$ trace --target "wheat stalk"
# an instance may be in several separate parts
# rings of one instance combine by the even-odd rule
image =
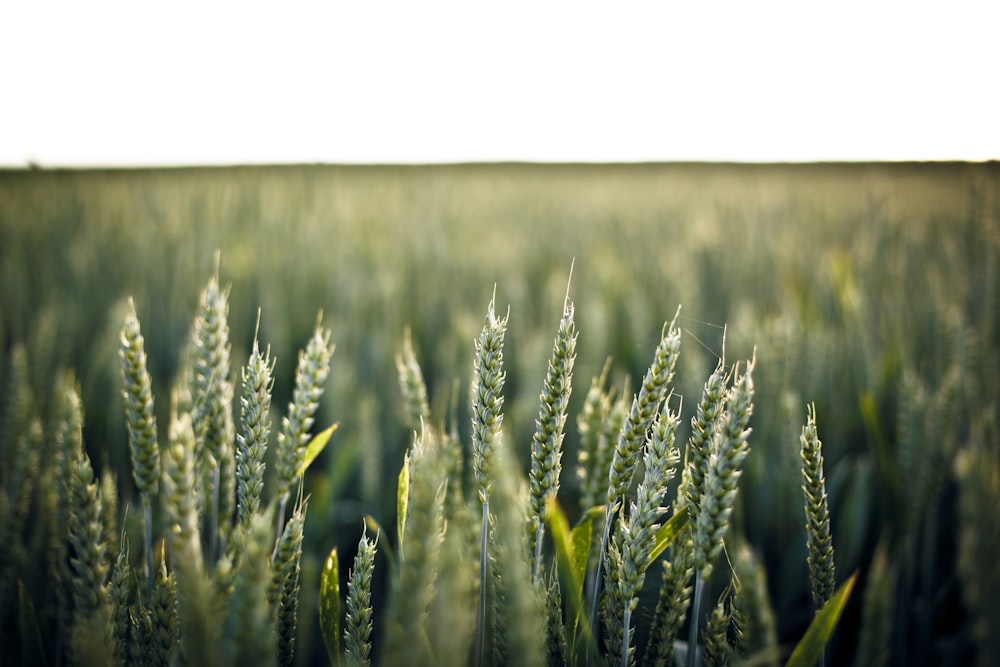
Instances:
[[[229,604],[225,648],[225,662],[234,665],[241,665],[274,662],[278,654],[273,599],[277,573],[272,569],[271,554],[273,539],[273,527],[272,512],[252,513],[244,531],[235,538],[242,542],[240,563],[234,579],[233,591]]]
[[[577,428],[580,439],[578,454],[577,476],[581,490],[580,508],[584,511],[602,502],[606,487],[606,473],[610,468],[611,454],[610,439],[607,435],[605,428],[610,419],[613,401],[613,392],[604,390],[610,366],[610,359],[607,359],[599,377],[593,378],[580,412],[577,417]],[[624,420],[624,408],[620,417]]]
[[[614,452],[610,469],[607,493],[607,504],[601,545],[598,555],[591,613],[592,628],[596,629],[597,612],[603,567],[614,517],[633,478],[647,434],[672,379],[680,347],[680,331],[675,327],[679,309],[673,321],[665,326],[654,355],[654,359],[645,376],[638,395],[633,399],[631,409],[622,426]]]
[[[485,659],[486,604],[487,584],[489,577],[489,561],[488,542],[490,515],[489,498],[494,486],[495,460],[501,441],[503,390],[505,375],[503,368],[503,346],[508,316],[498,319],[495,314],[495,293],[489,304],[483,328],[477,341],[472,390],[472,445],[474,473],[482,506],[482,515],[480,545],[480,595],[476,642],[477,665],[482,665]]]
[[[71,654],[75,663],[83,665],[92,664],[111,664],[116,650],[111,624],[111,607],[106,584],[108,569],[106,546],[102,534],[100,491],[89,458],[82,450],[71,466],[70,487],[72,508],[69,519],[70,562],[74,608],[71,642]]]
[[[285,507],[293,486],[299,478],[305,459],[306,448],[327,377],[330,370],[330,363],[334,348],[330,341],[331,333],[319,324],[320,315],[314,331],[304,350],[300,352],[296,372],[293,399],[288,408],[288,414],[282,419],[282,428],[278,435],[275,456],[275,466],[277,485],[276,496],[279,500],[277,522],[279,539],[283,528]]]
[[[237,507],[240,524],[245,530],[249,528],[251,518],[257,511],[260,505],[265,467],[264,459],[267,449],[271,425],[270,416],[271,395],[273,387],[274,360],[270,359],[270,346],[261,354],[256,335],[250,357],[242,373],[243,389],[241,400],[241,430],[237,437],[236,461],[237,493]]]
[[[667,509],[661,504],[667,492],[667,485],[674,476],[679,459],[679,453],[674,444],[680,409],[676,414],[669,409],[668,401],[664,401],[663,409],[653,424],[643,458],[645,471],[636,493],[636,501],[631,504],[629,513],[618,525],[616,548],[620,558],[618,581],[609,582],[609,596],[617,597],[616,606],[622,611],[621,637],[616,639],[618,651],[613,653],[621,656],[619,665],[626,667],[634,661],[631,645],[631,615],[638,605],[638,593],[643,586],[659,520]],[[612,589],[617,586],[617,593]]]
[[[443,513],[444,496],[447,485],[440,456],[441,449],[430,430],[425,428],[418,436],[410,451],[409,464],[411,470],[408,505],[405,520],[405,539],[401,540],[399,566],[390,593],[389,608],[387,613],[383,655],[385,664],[400,664],[431,665],[436,664],[425,623],[439,573],[442,543],[445,527]]]
[[[727,637],[730,620],[728,589],[721,596],[709,615],[703,634],[703,651],[702,666],[707,667],[724,667],[728,664],[728,660],[730,648]]]
[[[203,497],[209,504],[207,524],[209,562],[214,562],[219,552],[219,540],[227,535],[233,509],[235,490],[235,462],[233,449],[235,430],[232,414],[233,386],[230,380],[230,346],[228,321],[228,289],[220,289],[217,275],[212,277],[200,296],[198,310],[191,336],[191,353],[193,388],[191,419],[197,449],[196,453]]]
[[[402,351],[395,359],[396,366],[403,398],[405,426],[412,430],[420,430],[421,424],[430,422],[430,411],[426,387],[421,369],[413,349],[411,332],[408,326],[405,330]]]
[[[296,507],[278,541],[273,558],[273,580],[270,592],[272,605],[276,610],[277,651],[278,665],[288,667],[294,663],[295,647],[298,619],[299,578],[306,507],[304,503]]]
[[[541,558],[544,533],[543,516],[546,499],[558,493],[561,470],[562,444],[568,405],[572,388],[572,375],[575,358],[576,334],[574,320],[574,306],[567,296],[540,398],[540,407],[532,442],[529,477],[530,489],[529,538],[532,542],[533,554],[531,562],[534,581],[539,581],[541,574]]]
[[[702,587],[712,570],[712,563],[721,550],[735,501],[743,462],[749,451],[748,439],[750,432],[747,426],[753,407],[753,375],[754,361],[750,361],[743,374],[737,377],[728,397],[725,415],[716,422],[718,427],[712,432],[710,448],[706,462],[705,485],[698,504],[693,533],[695,578],[688,651],[688,666],[694,667]]]

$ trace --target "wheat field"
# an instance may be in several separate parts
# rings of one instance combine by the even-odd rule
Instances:
[[[1000,656],[1000,570],[994,560],[1000,534],[990,515],[1000,500],[1000,275],[1000,165],[945,164],[313,166],[0,172],[0,531],[0,625],[13,664],[227,664],[270,653],[281,664],[425,662],[429,664],[583,664],[595,658],[618,664],[666,664],[697,643],[702,664],[795,661],[819,609],[838,605],[836,631],[815,655],[831,664],[993,664]],[[561,522],[590,545],[578,572],[570,566]],[[423,636],[422,654],[406,642]]]

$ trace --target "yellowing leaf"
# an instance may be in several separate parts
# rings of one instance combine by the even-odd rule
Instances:
[[[303,475],[308,468],[323,450],[326,446],[332,434],[338,427],[340,423],[334,423],[333,425],[316,435],[307,445],[305,457],[303,464],[299,471],[299,476]]]

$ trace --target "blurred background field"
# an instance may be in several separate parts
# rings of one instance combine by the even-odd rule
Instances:
[[[877,590],[868,574],[879,546],[888,556],[876,583],[889,582],[890,664],[961,664],[973,654],[981,613],[963,594],[972,564],[961,565],[963,477],[955,461],[973,451],[995,467],[998,462],[1000,344],[1000,163],[788,165],[665,164],[617,165],[290,166],[118,171],[2,171],[0,179],[0,384],[8,394],[13,349],[25,345],[38,412],[44,416],[57,368],[74,368],[83,390],[86,446],[97,465],[116,471],[125,504],[132,496],[117,353],[126,297],[133,296],[142,327],[162,425],[200,291],[219,265],[220,283],[230,285],[230,321],[234,365],[247,360],[260,308],[259,337],[277,359],[274,405],[280,414],[290,397],[297,350],[306,343],[320,310],[337,346],[317,425],[341,424],[307,481],[310,502],[305,541],[301,660],[320,654],[310,605],[318,564],[334,544],[350,554],[367,512],[392,526],[397,475],[410,435],[403,426],[395,361],[408,326],[438,414],[443,416],[454,393],[464,430],[474,343],[494,288],[499,311],[511,307],[507,344],[506,441],[526,465],[542,381],[570,275],[579,337],[561,499],[572,519],[579,511],[572,470],[578,440],[575,419],[587,388],[610,356],[612,385],[634,387],[648,365],[662,328],[680,306],[684,336],[676,388],[685,398],[685,423],[718,356],[742,360],[757,352],[757,393],[748,470],[741,483],[737,526],[764,557],[783,643],[794,643],[810,620],[798,439],[808,403],[814,402],[826,463],[839,581],[860,568],[864,590]],[[835,665],[851,661],[864,634],[861,592],[853,598],[835,649]],[[995,542],[1000,489],[987,487],[998,503],[983,508],[981,530]],[[995,562],[978,585],[998,586]]]

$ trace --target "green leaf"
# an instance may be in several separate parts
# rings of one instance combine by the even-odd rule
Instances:
[[[319,616],[321,632],[331,665],[340,665],[340,630],[339,626],[340,610],[340,585],[338,552],[335,546],[328,556],[321,574],[319,604]]]
[[[604,518],[606,508],[603,504],[591,508],[586,512],[572,529],[571,538],[573,546],[574,566],[578,581],[582,583],[586,577],[587,567],[591,549],[594,520]]]
[[[28,595],[22,580],[18,578],[19,629],[21,648],[22,665],[42,666],[46,665],[44,646],[42,642],[41,635],[33,603]]]
[[[816,615],[811,623],[802,639],[792,653],[785,667],[811,667],[818,662],[826,645],[834,631],[853,588],[857,576],[856,572],[844,582]]]
[[[571,532],[566,516],[553,496],[549,496],[546,501],[545,521],[553,540],[560,569],[567,581],[567,597],[572,616],[573,640],[571,644],[575,645],[577,628],[583,627],[588,642],[593,642],[589,624],[585,620],[583,588],[590,549],[593,519],[597,516],[604,516],[604,507],[591,508]]]
[[[402,553],[406,517],[408,509],[410,473],[410,460],[408,455],[406,457],[398,477],[397,494],[397,536],[399,552]]]
[[[332,434],[338,427],[340,423],[334,423],[333,425],[316,435],[307,445],[305,457],[303,464],[299,470],[299,476],[304,475],[305,472],[323,450],[326,446]]]
[[[657,559],[670,545],[688,526],[688,513],[686,505],[678,511],[666,522],[657,531],[654,544],[647,563],[647,569],[653,566]]]

